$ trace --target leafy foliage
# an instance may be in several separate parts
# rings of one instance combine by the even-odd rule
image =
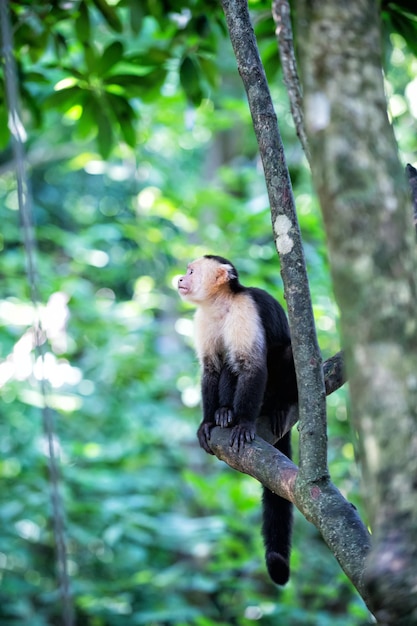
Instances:
[[[107,158],[121,140],[133,149],[137,143],[136,129],[143,103],[157,102],[161,95],[171,93],[180,85],[191,105],[198,106],[207,97],[215,98],[214,92],[218,91],[224,71],[224,58],[217,53],[225,47],[225,26],[219,3],[212,0],[166,0],[162,2],[127,0],[112,3],[105,0],[72,0],[61,2],[23,0],[19,2],[10,2],[23,105],[29,124],[39,128],[45,124],[48,111],[58,111],[64,116],[74,138],[87,140],[96,137],[98,149],[102,157]],[[398,2],[383,2],[381,7],[388,34],[394,32],[402,36],[413,53],[417,53],[417,15],[413,0],[402,0]],[[254,12],[255,26],[268,76],[274,78],[278,66],[273,23],[267,2],[259,1],[250,5]],[[5,99],[0,96],[0,149],[6,146],[9,139]]]
[[[398,0],[394,2],[384,0],[381,4],[382,16],[389,29],[390,32],[395,32],[402,36],[413,54],[417,56],[417,11],[415,3],[410,0]]]
[[[52,2],[45,0],[35,3],[27,0],[23,2],[11,2],[14,34],[25,110],[33,123],[39,126],[42,122],[45,112],[58,110],[72,121],[75,136],[85,139],[96,135],[100,154],[106,158],[120,139],[133,148],[136,144],[135,123],[140,116],[140,103],[156,101],[163,89],[170,89],[178,66],[181,84],[190,102],[198,105],[211,87],[217,84],[218,69],[213,60],[219,36],[223,27],[217,2],[189,2],[139,3],[135,0],[113,3],[102,0],[87,0],[64,2]],[[5,147],[9,135],[3,132],[0,140]],[[3,113],[5,104],[3,100],[0,104]],[[211,20],[205,15],[210,10]]]

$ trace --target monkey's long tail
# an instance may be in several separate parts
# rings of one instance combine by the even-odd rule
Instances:
[[[263,494],[263,525],[262,529],[266,553],[266,562],[269,574],[272,580],[279,585],[283,585],[288,582],[290,574],[289,560],[290,556],[293,514],[293,508],[291,503],[264,487]],[[274,446],[290,458],[291,454],[291,436],[288,432],[280,441]]]

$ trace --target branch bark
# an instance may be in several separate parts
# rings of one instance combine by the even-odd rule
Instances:
[[[268,443],[258,436],[239,453],[235,453],[229,446],[230,431],[217,427],[211,431],[210,445],[216,456],[238,471],[245,473],[255,478],[274,492],[294,503],[304,516],[317,527],[332,552],[345,572],[367,603],[368,597],[364,579],[364,562],[370,548],[370,535],[361,520],[354,506],[347,501],[327,477],[313,483],[305,484],[303,490],[297,487],[300,470],[294,463]]]
[[[326,395],[329,395],[341,387],[346,381],[344,359],[343,351],[340,351],[332,357],[326,360],[323,365],[323,370],[325,382]]]
[[[293,42],[290,6],[288,0],[273,0],[272,5],[272,13],[276,28],[276,34],[283,76],[290,102],[291,111],[297,135],[309,163],[310,163],[311,156],[304,124],[303,99],[301,85],[298,74]]]
[[[367,491],[366,503],[373,530],[374,544],[366,569],[367,588],[374,612],[381,624],[403,626],[417,623],[417,378],[416,246],[410,223],[409,196],[393,133],[388,121],[381,65],[379,18],[375,1],[353,0],[344,6],[336,0],[298,0],[297,11],[300,38],[306,126],[312,155],[313,178],[320,197],[329,244],[335,293],[339,305],[351,395],[352,417],[359,436],[361,462]]]

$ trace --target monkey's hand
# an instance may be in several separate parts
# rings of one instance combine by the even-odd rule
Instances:
[[[227,427],[231,426],[234,420],[234,415],[232,409],[226,406],[220,408],[216,410],[215,415],[215,424],[223,428],[227,428]]]
[[[239,452],[244,448],[245,443],[249,443],[254,440],[255,436],[255,424],[247,421],[246,422],[242,422],[233,427],[229,443],[234,452]]]
[[[200,445],[206,452],[210,454],[214,454],[211,449],[209,443],[211,430],[215,427],[215,422],[202,422],[199,427],[197,433],[198,440]]]

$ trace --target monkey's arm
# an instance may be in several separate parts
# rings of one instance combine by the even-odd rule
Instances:
[[[228,365],[224,365],[221,372],[219,380],[219,405],[215,413],[215,424],[223,428],[230,427],[234,422],[234,416],[233,407],[237,381],[237,376],[232,371]]]
[[[266,362],[257,365],[252,362],[245,362],[241,364],[240,371],[237,381],[233,407],[234,419],[235,426],[233,428],[230,440],[230,446],[236,450],[240,450],[244,446],[245,442],[249,442],[253,440],[255,436],[255,423],[260,411],[264,394],[268,374],[267,369]]]
[[[219,389],[220,371],[212,360],[205,358],[203,364],[203,370],[201,386],[202,392],[203,415],[203,419],[197,432],[198,439],[201,447],[209,454],[213,454],[209,446],[210,432],[216,426],[215,417],[215,413],[219,406]]]

